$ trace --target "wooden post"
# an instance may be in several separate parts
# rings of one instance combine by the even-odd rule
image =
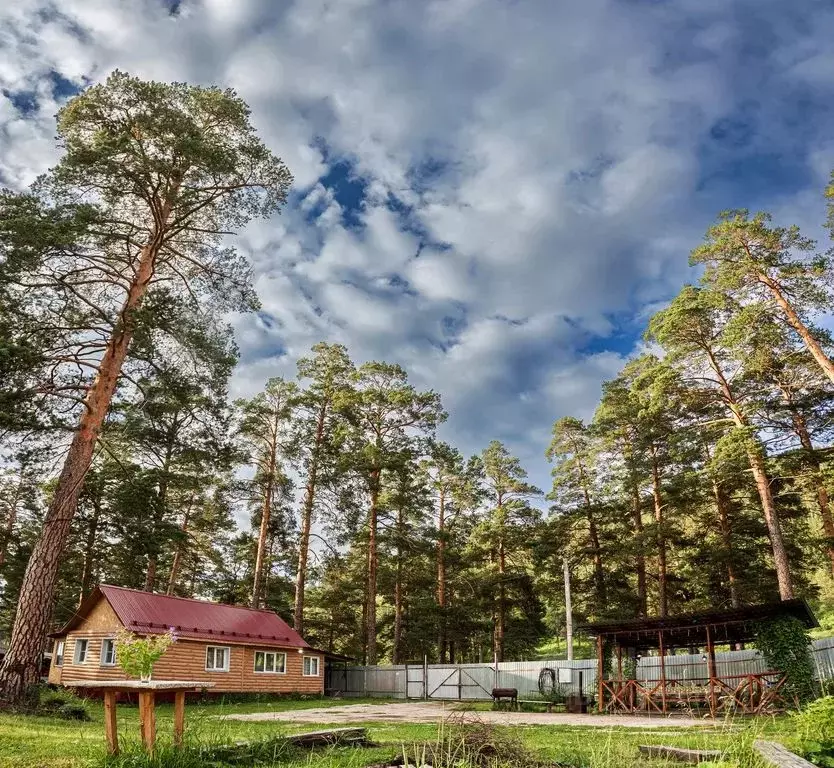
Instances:
[[[139,692],[139,704],[140,726],[141,735],[144,746],[149,753],[153,753],[154,749],[156,734],[155,711],[155,696],[153,690],[143,690]]]
[[[663,640],[663,633],[662,630],[658,632],[660,660],[661,684],[661,690],[662,710],[665,714],[667,712],[666,689],[665,662],[665,650]]]
[[[116,704],[116,690],[104,689],[104,714],[105,732],[108,754],[116,756],[119,752],[117,729]]]
[[[173,739],[176,746],[181,747],[183,743],[183,739],[185,720],[185,691],[176,691],[174,701],[174,726]]]
[[[616,688],[618,697],[621,697],[624,688],[622,658],[622,648],[618,641],[616,646],[617,660],[617,681]]]
[[[598,667],[597,671],[598,677],[598,712],[603,714],[604,708],[604,704],[603,700],[604,696],[604,682],[603,678],[604,670],[603,647],[603,640],[602,635],[598,635],[597,640],[597,645]]]
[[[717,708],[716,693],[717,675],[714,644],[712,640],[711,629],[708,624],[706,627],[707,651],[707,658],[709,682],[709,689],[710,711],[712,716],[715,716]]]

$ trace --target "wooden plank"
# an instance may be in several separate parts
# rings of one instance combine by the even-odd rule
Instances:
[[[182,746],[185,722],[185,691],[176,691],[174,701],[174,728],[173,739],[176,746]]]
[[[139,709],[141,738],[146,749],[150,754],[154,750],[156,734],[155,711],[155,694],[153,690],[139,691]]]
[[[754,749],[766,763],[774,768],[816,768],[813,764],[793,753],[781,744],[772,741],[756,740],[753,745]]]
[[[680,748],[661,745],[639,745],[639,751],[646,756],[654,758],[669,759],[690,764],[720,760],[722,752],[718,750],[700,750]]]
[[[104,692],[104,710],[105,732],[108,753],[112,755],[117,755],[119,751],[117,728],[116,705],[116,691],[112,690],[108,690]]]

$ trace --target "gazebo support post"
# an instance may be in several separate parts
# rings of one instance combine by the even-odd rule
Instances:
[[[663,633],[661,629],[658,633],[658,645],[660,657],[661,691],[662,710],[664,714],[667,713],[666,684],[665,663],[665,649],[663,639]]]
[[[603,714],[604,708],[604,681],[603,677],[604,671],[603,646],[603,639],[602,635],[597,635],[597,669],[598,701],[598,712]]]
[[[709,696],[711,716],[715,716],[717,708],[716,691],[717,677],[715,653],[715,649],[712,637],[711,626],[707,624],[706,629],[707,651],[707,658],[709,682]]]

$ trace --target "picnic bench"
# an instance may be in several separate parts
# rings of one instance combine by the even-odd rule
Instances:
[[[493,688],[491,693],[494,704],[498,704],[504,701],[509,701],[510,705],[512,709],[517,709],[518,705],[518,690],[514,688]]]

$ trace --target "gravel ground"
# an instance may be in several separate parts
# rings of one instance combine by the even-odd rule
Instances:
[[[284,721],[298,723],[350,724],[375,722],[392,723],[437,723],[452,715],[465,715],[455,704],[447,705],[442,702],[409,702],[403,703],[350,705],[302,710],[225,715],[224,719],[250,721]],[[608,728],[619,727],[646,729],[681,727],[710,726],[712,722],[677,716],[672,717],[624,715],[592,715],[557,713],[539,713],[496,711],[478,711],[470,714],[482,722],[504,725],[560,725]]]

